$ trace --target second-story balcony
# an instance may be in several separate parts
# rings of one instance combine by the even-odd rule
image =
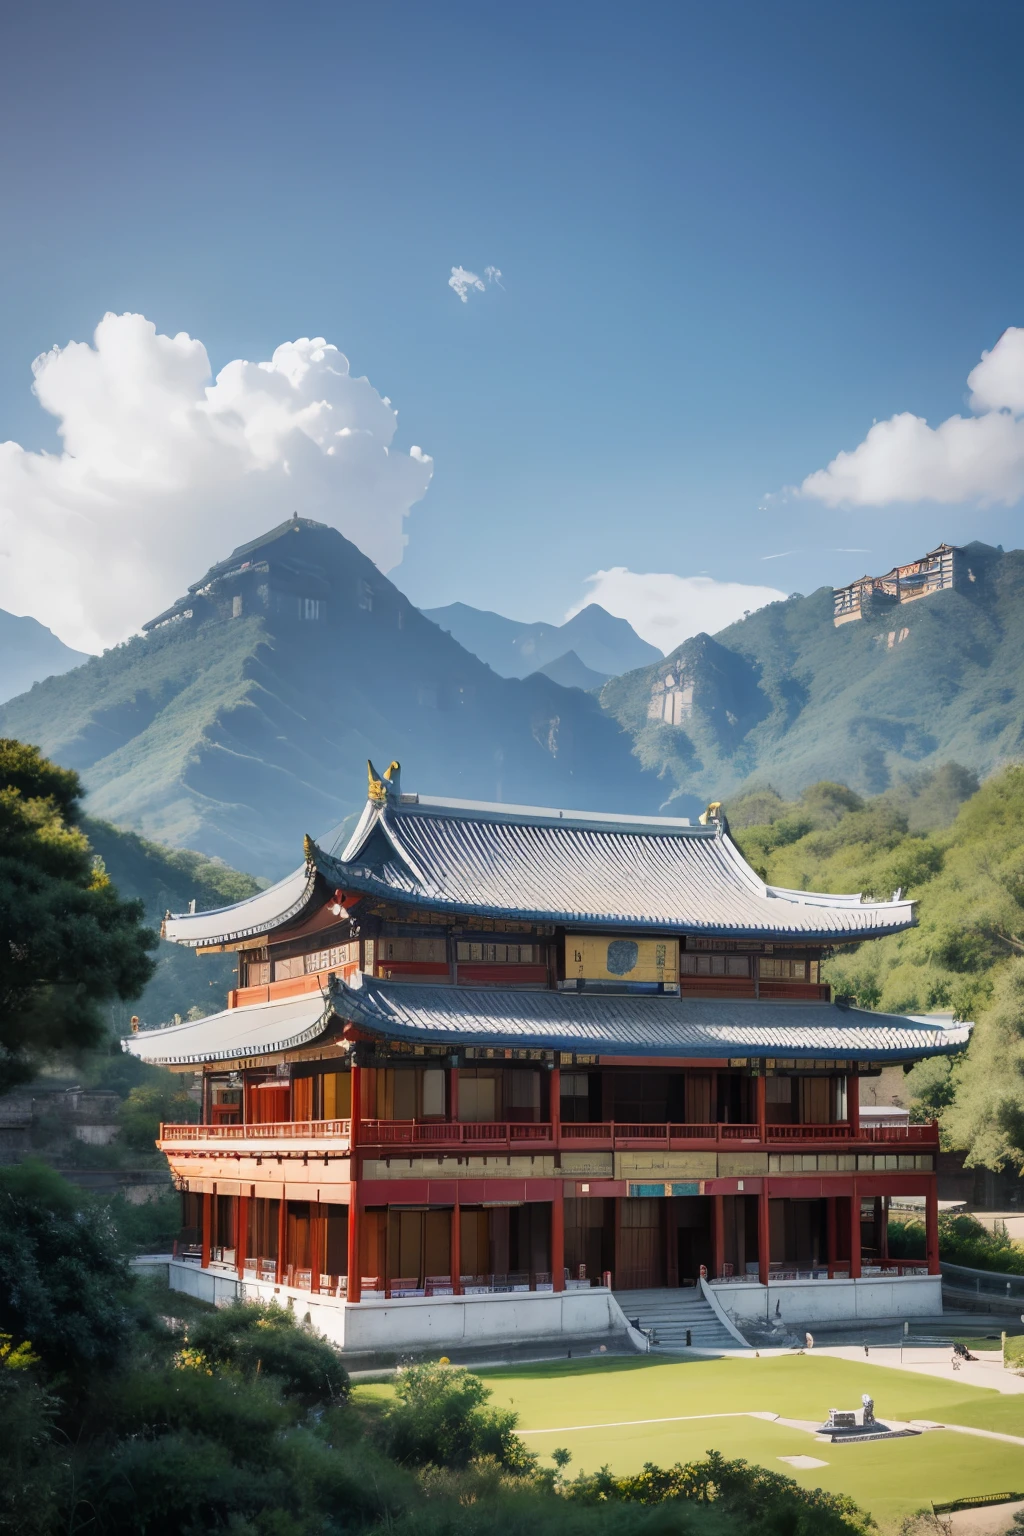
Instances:
[[[558,1147],[567,1150],[591,1149],[614,1150],[649,1148],[689,1149],[716,1146],[832,1145],[836,1143],[924,1145],[938,1145],[937,1122],[907,1125],[853,1127],[848,1123],[783,1125],[766,1124],[706,1123],[564,1122],[556,1128],[550,1124],[506,1122],[425,1123],[377,1120],[359,1122],[358,1144],[370,1147],[443,1147],[464,1146],[501,1148]]]
[[[839,1144],[938,1147],[938,1123],[852,1126],[847,1122],[816,1124],[568,1122],[556,1127],[549,1123],[504,1121],[456,1122],[397,1120],[361,1120],[357,1127],[357,1145],[369,1149],[471,1149],[496,1151],[669,1149],[688,1150],[716,1147],[827,1147]],[[270,1150],[282,1142],[292,1151],[304,1146],[316,1150],[328,1143],[333,1151],[347,1151],[352,1141],[350,1119],[244,1123],[161,1125],[160,1147],[172,1146]]]
[[[161,1123],[158,1145],[162,1151],[178,1147],[222,1149],[240,1152],[252,1149],[262,1153],[275,1150],[282,1145],[288,1151],[308,1149],[319,1150],[328,1146],[334,1152],[347,1150],[350,1144],[351,1120],[337,1119],[250,1123],[224,1122],[216,1124],[189,1123],[183,1124]]]

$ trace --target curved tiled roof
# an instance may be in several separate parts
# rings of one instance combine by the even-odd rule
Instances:
[[[352,983],[334,982],[328,998],[317,993],[236,1008],[164,1029],[143,1031],[122,1041],[124,1049],[146,1061],[162,1065],[196,1065],[292,1050],[319,1038],[334,1020],[348,1020],[377,1037],[459,1047],[468,1045],[540,1048],[608,1056],[767,1057],[905,1061],[958,1052],[968,1041],[971,1025],[940,1025],[925,1020],[878,1014],[821,1003],[777,1002],[457,987],[388,982],[358,975]]]
[[[341,858],[313,846],[312,856],[330,884],[382,896],[395,901],[463,914],[664,931],[668,929],[749,938],[768,936],[823,940],[854,939],[899,931],[913,924],[913,905],[908,901],[864,903],[859,896],[790,891],[764,884],[719,825],[694,827],[673,819],[612,818],[583,813],[447,802],[403,795],[366,817]]]
[[[630,995],[451,987],[384,981],[359,975],[353,984],[334,982],[331,995],[335,1013],[383,1038],[415,1040],[425,1044],[533,1047],[590,1054],[636,1056],[834,1058],[871,1061],[916,1059],[955,1052],[967,1045],[970,1024],[948,1026],[823,1003],[778,1002]]]
[[[251,897],[227,907],[196,913],[169,915],[163,920],[162,935],[170,941],[192,947],[229,943],[273,931],[302,914],[312,899],[317,879],[316,869],[304,865],[284,879]]]
[[[199,1019],[161,1029],[145,1030],[122,1039],[123,1049],[145,1061],[160,1065],[185,1065],[269,1054],[296,1048],[315,1039],[322,1034],[333,1013],[333,1005],[320,992],[230,1009]]]
[[[698,827],[674,818],[617,816],[389,794],[384,803],[369,803],[342,854],[309,842],[307,864],[276,885],[243,902],[217,911],[168,917],[164,929],[167,939],[194,946],[234,942],[281,928],[298,916],[313,899],[317,871],[328,886],[451,914],[639,930],[702,933],[739,938],[773,938],[823,942],[861,939],[901,931],[914,923],[911,901],[863,902],[859,894],[837,895],[788,890],[764,884],[719,824]]]

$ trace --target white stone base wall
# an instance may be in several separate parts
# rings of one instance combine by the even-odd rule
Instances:
[[[229,1271],[173,1260],[168,1267],[170,1288],[221,1306],[242,1296],[292,1307],[300,1321],[308,1317],[314,1328],[348,1351],[384,1351],[412,1347],[441,1349],[609,1333],[610,1337],[631,1334],[624,1314],[610,1291],[601,1287],[544,1293],[538,1292],[456,1297],[407,1298],[350,1303],[267,1281],[239,1280]]]
[[[745,1319],[771,1323],[777,1316],[788,1323],[835,1322],[937,1316],[942,1314],[941,1275],[907,1275],[825,1280],[771,1281],[767,1287],[755,1281],[709,1283],[708,1287],[724,1311],[742,1331]]]

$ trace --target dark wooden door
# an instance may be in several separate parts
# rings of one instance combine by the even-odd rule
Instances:
[[[653,1198],[623,1198],[621,1204],[614,1282],[619,1289],[640,1289],[664,1286],[666,1282],[661,1201]]]

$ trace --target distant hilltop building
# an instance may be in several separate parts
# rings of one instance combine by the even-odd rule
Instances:
[[[894,568],[882,576],[864,576],[846,586],[834,589],[834,623],[836,627],[865,617],[868,610],[916,600],[945,589],[959,587],[966,581],[974,581],[974,574],[967,566],[964,548],[943,543],[917,560]]]

